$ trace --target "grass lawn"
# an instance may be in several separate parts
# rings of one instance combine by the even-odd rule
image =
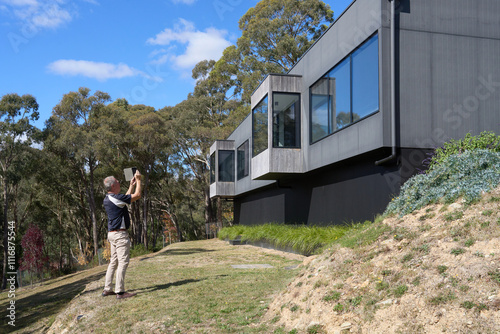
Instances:
[[[69,333],[266,333],[267,326],[259,321],[275,294],[281,291],[297,274],[295,267],[303,258],[292,254],[285,256],[281,253],[250,246],[232,246],[220,240],[208,240],[173,244],[157,253],[132,259],[126,278],[127,291],[137,292],[138,296],[124,300],[118,300],[113,296],[101,297],[106,265],[45,283],[41,287],[20,289],[16,296],[16,333],[46,332],[52,324],[53,333],[60,333],[67,328]],[[237,269],[230,266],[239,264],[269,264],[274,268]],[[7,293],[3,291],[0,295],[0,307],[5,311],[8,303]],[[4,322],[0,332],[13,329]]]

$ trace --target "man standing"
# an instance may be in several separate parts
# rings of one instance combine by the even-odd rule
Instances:
[[[127,205],[141,198],[141,175],[138,170],[130,182],[129,188],[125,195],[120,193],[120,184],[117,179],[112,176],[104,178],[104,186],[107,193],[103,203],[108,216],[108,240],[111,246],[111,256],[106,275],[104,291],[102,292],[102,296],[116,295],[118,299],[128,298],[136,295],[136,293],[131,293],[125,292],[124,281],[125,273],[129,263],[131,242],[127,230],[130,226],[130,218]],[[111,289],[113,277],[116,270],[116,274],[115,291]],[[132,192],[135,185],[135,190],[132,194]]]

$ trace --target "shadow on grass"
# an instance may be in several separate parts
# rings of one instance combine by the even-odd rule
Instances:
[[[201,278],[203,279],[187,279],[169,283],[165,284],[156,285],[137,289],[132,290],[135,292],[140,292],[138,291],[147,292],[152,292],[154,291],[167,289],[171,287],[184,285],[187,284],[194,283],[206,280],[206,278]]]
[[[189,255],[197,253],[203,253],[214,252],[214,250],[201,248],[187,248],[183,249],[170,249],[156,255],[159,256],[168,256],[185,255]]]
[[[102,278],[105,274],[105,272],[88,276],[74,282],[49,289],[24,297],[16,297],[15,305],[16,309],[15,327],[9,326],[5,320],[0,325],[0,333],[7,333],[13,329],[20,330],[42,319],[46,319],[51,317],[55,317],[73,298],[84,290],[86,285],[94,281]],[[3,319],[7,319],[5,314],[8,304],[3,302],[0,306],[2,311]]]
[[[141,292],[145,293],[152,292],[154,291],[167,289],[172,287],[181,286],[187,284],[195,283],[207,280],[209,278],[207,277],[203,278],[197,279],[188,279],[180,280],[178,281],[165,284],[161,284],[142,288],[132,290],[135,292]],[[217,275],[215,278],[216,279],[223,277],[227,277],[229,275]],[[210,277],[213,279],[214,277]]]

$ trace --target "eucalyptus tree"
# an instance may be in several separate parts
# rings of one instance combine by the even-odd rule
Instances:
[[[149,247],[148,238],[148,233],[150,233],[148,226],[149,216],[149,209],[151,205],[150,191],[149,190],[151,181],[158,181],[155,172],[159,157],[162,151],[168,149],[172,139],[165,133],[165,123],[163,118],[158,114],[154,108],[142,105],[133,105],[128,112],[128,122],[130,129],[127,137],[130,145],[130,151],[132,155],[132,159],[136,162],[144,178],[143,185],[142,206],[142,227],[140,236],[142,242],[147,249]]]
[[[6,276],[8,261],[8,245],[9,228],[13,228],[9,224],[9,208],[12,185],[18,182],[21,176],[19,168],[26,151],[31,145],[38,129],[29,123],[37,120],[39,116],[38,110],[39,106],[36,100],[33,96],[28,94],[20,96],[17,94],[13,93],[4,95],[0,100],[0,179],[2,186],[3,213],[2,217],[3,223],[3,275],[2,288],[6,288]]]
[[[225,49],[222,57],[217,63],[213,74],[232,81],[236,93],[241,93],[243,102],[249,103],[251,94],[267,74],[274,73],[287,73],[307,50],[322,34],[333,20],[333,12],[328,5],[319,0],[260,0],[255,7],[251,8],[239,19],[239,29],[243,32],[236,44]]]
[[[219,77],[210,75],[214,68],[215,61],[204,60],[196,65],[192,72],[192,76],[196,81],[194,92],[188,95],[187,99],[173,107],[163,110],[164,114],[168,110],[170,120],[168,124],[172,128],[171,132],[175,135],[173,142],[176,153],[175,157],[181,161],[180,166],[188,168],[194,182],[189,184],[197,189],[192,189],[194,195],[201,191],[203,195],[202,199],[204,203],[204,217],[205,223],[210,223],[215,219],[209,194],[209,186],[208,171],[210,167],[209,160],[209,149],[214,140],[226,137],[234,129],[233,125],[242,120],[241,102],[231,96],[231,83]],[[238,118],[238,121],[229,122],[233,118]],[[228,121],[232,126],[227,125]]]
[[[98,218],[95,197],[96,192],[95,173],[100,163],[98,155],[99,144],[103,138],[100,132],[102,116],[106,113],[106,103],[110,101],[110,96],[106,93],[99,91],[90,96],[90,89],[82,87],[76,92],[71,92],[64,95],[59,104],[54,107],[51,117],[47,122],[47,137],[45,143],[46,148],[57,155],[72,168],[78,184],[72,183],[73,190],[79,193],[81,201],[85,201],[88,213],[83,219],[90,219],[92,227],[93,253],[97,255],[99,244]]]

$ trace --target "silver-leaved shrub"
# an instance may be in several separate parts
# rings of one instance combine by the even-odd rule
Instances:
[[[416,175],[408,180],[401,188],[399,197],[392,200],[386,209],[385,214],[396,214],[402,216],[419,209],[428,204],[443,200],[447,203],[453,202],[462,196],[465,203],[469,204],[478,199],[483,192],[487,192],[496,187],[500,182],[500,152],[496,152],[488,149],[479,149],[477,150],[468,150],[464,152],[451,155],[445,158],[433,167],[428,173]]]

